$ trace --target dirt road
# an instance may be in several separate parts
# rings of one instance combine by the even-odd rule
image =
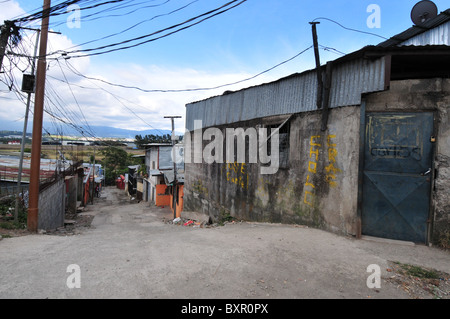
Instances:
[[[81,229],[72,236],[42,234],[3,239],[0,243],[0,298],[128,298],[235,299],[250,298],[254,299],[303,298],[412,298],[401,283],[390,280],[393,276],[390,261],[412,264],[449,272],[450,254],[436,248],[357,240],[314,229],[289,225],[277,225],[245,222],[210,228],[188,227],[166,223],[173,218],[167,209],[152,207],[148,203],[131,201],[122,191],[115,188],[106,188],[99,199],[82,214],[94,215],[91,228]],[[379,287],[368,288],[368,283],[377,284],[376,268],[382,272]],[[436,295],[424,293],[418,297],[431,298]],[[449,297],[441,293],[440,297]]]

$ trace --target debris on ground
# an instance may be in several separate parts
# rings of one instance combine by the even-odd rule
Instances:
[[[200,228],[209,227],[212,225],[207,224],[204,222],[200,222],[195,220],[189,219],[183,219],[179,217],[176,218],[172,220],[169,220],[163,219],[163,222],[167,224],[180,225],[187,227]]]
[[[64,225],[56,229],[44,231],[43,233],[49,235],[66,236],[79,235],[85,230],[91,227],[92,220],[94,219],[94,216],[87,213],[85,207],[81,206],[76,208],[76,212],[66,211]]]
[[[423,267],[395,262],[390,262],[387,270],[390,274],[387,276],[386,280],[409,294],[414,299],[450,299],[450,275],[447,273]]]
[[[53,230],[44,231],[43,234],[51,235],[64,236],[72,236],[81,234],[85,230],[91,227],[92,219],[93,221],[94,216],[85,214],[78,214],[74,215],[66,214],[66,218],[63,226]]]
[[[180,225],[184,227],[201,228],[213,228],[221,226],[224,226],[228,224],[238,224],[244,222],[242,221],[237,221],[235,220],[227,221],[220,223],[214,223],[202,221],[199,221],[194,219],[190,219],[177,217],[177,218],[168,220],[164,217],[162,221],[167,224]]]

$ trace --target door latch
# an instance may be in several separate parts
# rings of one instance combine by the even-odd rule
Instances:
[[[431,168],[429,168],[426,172],[422,173],[421,176],[425,176],[431,173]]]

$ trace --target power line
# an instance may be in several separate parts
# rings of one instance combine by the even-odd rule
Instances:
[[[89,129],[90,130],[92,130],[88,122],[87,121],[85,116],[82,110],[74,93],[69,82],[68,81],[66,76],[60,64],[59,60],[58,59],[58,64],[62,73],[63,76],[66,81],[66,82],[73,97],[84,120],[84,121]]]
[[[17,18],[12,22],[18,23],[31,22],[29,21],[39,20],[53,16],[63,15],[67,13],[66,11],[67,7],[77,4],[81,5],[81,4],[85,3],[89,6],[78,8],[81,10],[86,10],[114,3],[125,1],[126,0],[115,0],[100,2],[100,4],[98,0],[67,0],[52,6],[48,10],[36,9],[38,11],[21,18]],[[91,5],[88,4],[92,3]]]
[[[347,27],[332,19],[323,17],[319,17],[315,19],[311,22],[314,22],[318,20],[326,20],[336,24],[342,28],[351,31],[366,34],[375,36],[386,40],[389,38],[386,38],[380,35],[373,33],[356,29],[351,28]]]
[[[151,18],[141,21],[119,32],[112,34],[93,40],[88,41],[78,45],[72,47],[67,49],[68,50],[72,49],[76,47],[80,47],[85,45],[103,40],[119,35],[120,35],[133,29],[142,24],[153,20],[164,16],[168,16],[175,13],[180,11],[199,1],[200,0],[195,0],[183,6],[173,10],[167,13],[156,15]],[[119,15],[122,16],[124,15]]]
[[[145,35],[131,39],[95,48],[75,50],[70,52],[63,52],[67,55],[73,53],[77,53],[90,52],[102,50],[121,45],[135,41],[141,40],[169,30],[181,27],[181,28],[160,36],[131,45],[126,46],[122,47],[94,53],[89,53],[81,55],[71,56],[71,58],[76,58],[101,55],[118,51],[132,48],[161,39],[174,34],[192,27],[203,22],[228,11],[242,4],[248,0],[243,0],[236,4],[228,8],[225,8],[240,0],[233,0],[222,6],[218,8],[214,9],[178,24],[156,31],[150,34]],[[206,17],[196,22],[189,24],[188,23],[201,18],[205,16]],[[50,55],[57,53],[62,51],[58,51],[51,54]],[[187,23],[188,25],[180,27]]]
[[[242,83],[254,79],[279,67],[293,60],[306,52],[314,46],[311,46],[298,53],[292,57],[279,63],[274,66],[259,73],[253,76],[237,81],[212,87],[202,88],[180,89],[145,89],[135,86],[130,86],[114,83],[101,79],[91,77],[84,75],[79,72],[66,60],[66,63],[72,72],[79,76],[87,79],[101,82],[111,86],[123,88],[128,89],[132,89],[140,91],[146,93],[178,93],[183,92],[204,91],[213,90]]]
[[[165,134],[161,130],[156,128],[150,124],[146,121],[133,110],[124,103],[121,101],[123,100],[127,102],[135,105],[141,108],[146,109],[144,106],[140,105],[137,104],[107,90],[95,84],[93,84],[97,86],[97,88],[92,88],[79,86],[85,89],[97,89],[103,91],[108,94],[110,95],[116,100],[125,108],[130,112],[137,118],[147,125],[148,126],[158,131],[162,134]],[[75,84],[71,84],[67,81],[66,77],[65,80],[59,79],[52,77],[53,79],[66,83],[70,85],[74,85]]]

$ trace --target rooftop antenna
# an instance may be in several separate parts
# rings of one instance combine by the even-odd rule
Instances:
[[[428,0],[424,0],[417,3],[413,8],[411,12],[411,18],[414,24],[419,26],[422,25],[429,20],[435,18],[438,14],[438,9],[434,2]]]

